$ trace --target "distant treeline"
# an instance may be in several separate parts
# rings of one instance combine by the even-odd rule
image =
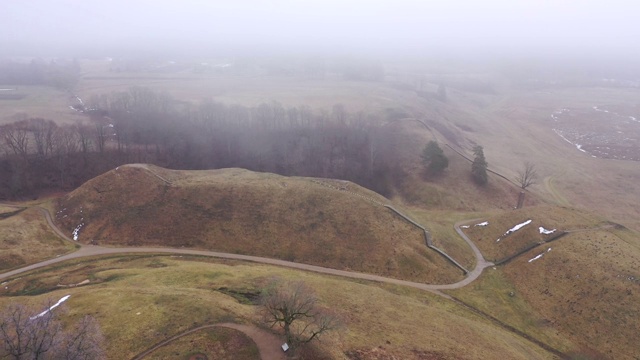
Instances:
[[[34,59],[28,62],[8,61],[10,60],[0,61],[0,84],[19,85],[47,85],[62,89],[70,89],[77,83],[80,73],[80,64],[75,60],[66,60],[46,61],[42,59]]]
[[[114,72],[176,73],[190,71],[196,73],[225,73],[240,76],[268,76],[314,78],[318,79],[329,78],[337,78],[356,81],[383,81],[385,76],[385,70],[382,62],[363,58],[334,58],[312,57],[266,57],[262,58],[246,57],[237,57],[229,60],[208,63],[204,62],[182,61],[161,61],[156,59],[134,58],[117,58],[110,61],[109,71]]]
[[[252,107],[224,104],[210,100],[194,104],[179,102],[166,95],[143,88],[133,88],[128,91],[95,97],[86,102],[87,122],[70,125],[58,125],[52,121],[43,119],[25,119],[0,127],[0,149],[4,155],[0,160],[0,197],[5,198],[28,196],[38,191],[50,189],[72,189],[85,181],[121,164],[136,162],[150,163],[174,169],[210,169],[232,167],[289,175],[334,178],[349,180],[383,194],[388,194],[393,184],[402,178],[395,146],[398,134],[393,127],[382,127],[390,117],[404,117],[401,112],[388,112],[386,116],[347,112],[342,105],[335,105],[331,111],[313,111],[307,107],[287,107],[275,102]]]

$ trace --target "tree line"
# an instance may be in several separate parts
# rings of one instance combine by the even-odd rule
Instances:
[[[174,169],[210,169],[236,167],[291,176],[304,176],[334,178],[352,181],[383,194],[389,194],[393,184],[402,178],[394,142],[395,131],[383,126],[393,113],[382,115],[348,112],[343,105],[337,104],[330,110],[314,111],[306,106],[286,107],[276,101],[252,107],[225,104],[211,100],[205,100],[194,104],[176,101],[167,94],[136,87],[126,91],[91,97],[82,110],[87,116],[87,121],[61,125],[49,120],[37,118],[25,118],[0,127],[0,149],[4,155],[0,160],[0,197],[6,198],[27,196],[41,190],[54,189],[72,189],[85,181],[121,164],[137,162],[150,163]]]
[[[22,62],[6,60],[0,62],[0,84],[21,85],[46,85],[67,90],[72,88],[78,82],[80,71],[80,63],[76,60],[55,60],[47,61],[37,58],[27,62]]]

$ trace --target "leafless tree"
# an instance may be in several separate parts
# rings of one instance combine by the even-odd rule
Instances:
[[[5,125],[0,128],[0,133],[4,144],[5,150],[8,154],[12,153],[25,158],[28,156],[29,148],[29,132],[27,126],[26,121],[21,121],[6,125]]]
[[[54,135],[57,129],[57,126],[55,122],[51,120],[47,120],[40,118],[33,118],[28,120],[28,128],[31,132],[36,146],[36,154],[42,159],[47,158],[51,153],[53,149]]]
[[[524,168],[520,171],[518,173],[515,179],[519,186],[524,190],[528,187],[536,183],[538,178],[536,169],[535,164],[528,161],[524,162]]]
[[[65,330],[52,311],[34,315],[38,311],[25,306],[12,304],[0,312],[0,358],[7,358],[16,360],[35,359],[62,359],[77,360],[104,359],[102,348],[103,338],[98,325],[92,317],[86,316],[79,322],[69,329]],[[48,301],[45,305],[48,310],[51,306],[52,302]]]
[[[283,328],[287,343],[294,350],[298,345],[310,342],[326,332],[339,328],[342,324],[338,316],[319,305],[313,289],[302,282],[291,282],[275,281],[265,289],[261,298],[261,310],[264,321],[272,327],[278,325]]]
[[[97,322],[93,317],[86,315],[74,326],[72,330],[64,333],[59,346],[58,351],[62,358],[68,360],[84,360],[103,359],[105,356],[102,346],[104,342],[104,337]]]

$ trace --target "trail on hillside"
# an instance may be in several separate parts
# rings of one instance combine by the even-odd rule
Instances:
[[[549,176],[543,179],[543,183],[545,188],[549,193],[557,204],[561,206],[570,206],[569,201],[563,196],[560,193],[556,188],[554,184],[555,180],[558,176]]]
[[[0,274],[0,280],[8,278],[22,273],[69,260],[103,255],[124,254],[155,253],[194,255],[253,262],[263,264],[279,266],[354,279],[358,279],[411,287],[431,292],[437,295],[459,303],[460,301],[440,291],[461,288],[475,281],[482,273],[485,268],[493,265],[493,263],[486,261],[479,250],[460,228],[462,224],[473,222],[479,219],[458,222],[454,226],[455,230],[472,249],[477,259],[475,268],[470,272],[466,278],[453,284],[435,285],[425,284],[368,274],[334,269],[311,265],[298,263],[275,259],[252,256],[199,250],[167,248],[153,248],[149,247],[133,248],[109,248],[92,245],[84,245],[72,240],[56,227],[52,220],[51,215],[47,209],[38,207],[46,218],[48,223],[61,238],[80,246],[79,251],[44,261],[11,271]],[[524,336],[518,332],[513,332],[547,350],[549,347],[527,336]],[[496,318],[497,323],[504,328],[511,331],[509,326],[500,322]],[[249,335],[258,344],[253,336]],[[281,359],[276,356],[272,359]],[[173,338],[165,341],[170,342]],[[465,304],[466,308],[470,306]]]
[[[360,279],[406,286],[428,291],[447,297],[437,290],[444,290],[460,288],[472,282],[478,278],[484,268],[493,265],[486,261],[479,250],[471,240],[459,230],[459,223],[455,225],[456,230],[473,250],[476,257],[476,266],[464,280],[451,284],[442,284],[436,285],[426,284],[369,274],[335,269],[318,266],[262,257],[202,250],[153,247],[138,247],[134,248],[120,247],[106,247],[82,244],[73,240],[66,235],[54,224],[50,212],[45,208],[37,207],[45,217],[50,227],[62,238],[80,247],[78,251],[0,274],[0,279],[5,279],[29,271],[69,260],[101,255],[151,253],[163,253],[204,256],[235,260],[248,261],[252,262],[279,266],[356,279]]]
[[[217,327],[224,327],[240,331],[252,339],[258,348],[261,360],[262,359],[284,360],[286,358],[279,345],[280,341],[278,337],[257,327],[247,325],[231,323],[217,323],[215,324],[205,325],[183,332],[165,340],[153,346],[149,349],[133,357],[132,360],[141,360],[158,349],[178,339],[201,330]]]

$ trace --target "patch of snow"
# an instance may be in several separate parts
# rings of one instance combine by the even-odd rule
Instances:
[[[544,254],[540,254],[538,255],[533,258],[527,261],[530,263],[536,260],[541,258]]]
[[[80,223],[72,232],[74,242],[75,241],[77,241],[79,237],[79,232],[84,225],[84,223]]]
[[[551,247],[550,246],[547,250],[547,252],[551,251]]]
[[[65,295],[67,296],[62,297],[57,303],[53,305],[48,309],[37,315],[33,317],[30,317],[30,320],[33,320],[37,318],[41,317],[45,315],[49,312],[51,311],[70,298],[70,295]]]
[[[531,223],[533,221],[530,219],[522,223],[518,224],[512,228],[507,231],[503,236],[505,236],[514,232]]]
[[[489,222],[487,221],[473,225],[476,226],[484,226],[482,227],[489,225]]]
[[[461,228],[467,229],[471,226],[468,225],[462,225]]]
[[[548,230],[543,227],[539,227],[539,230],[540,234],[544,234],[546,235],[554,233],[556,230],[557,229]]]
[[[15,91],[15,89],[0,89],[0,91]]]
[[[81,98],[77,96],[76,97],[76,98],[80,104],[80,105],[84,106],[84,104]]]

